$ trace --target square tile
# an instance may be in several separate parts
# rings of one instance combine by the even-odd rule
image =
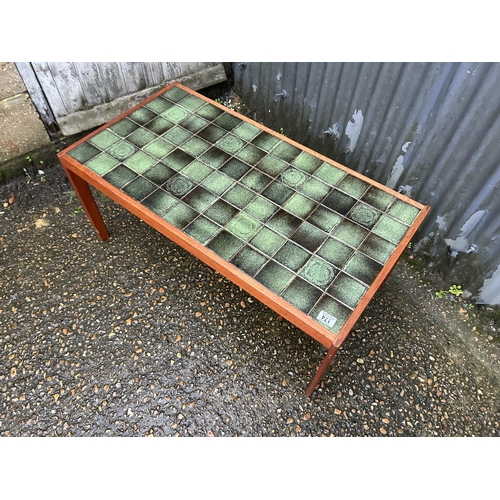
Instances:
[[[380,264],[362,254],[357,252],[356,251],[344,268],[344,271],[369,286],[370,286],[382,269],[384,267]]]
[[[295,168],[292,167],[287,169],[281,174],[280,179],[283,183],[289,186],[294,189],[298,189],[301,185],[309,179],[309,176],[303,172]]]
[[[387,212],[391,216],[409,226],[412,224],[420,212],[419,209],[401,200],[396,199]]]
[[[120,189],[125,185],[136,177],[137,177],[137,174],[125,166],[120,164],[103,176],[104,179],[109,182],[116,187]]]
[[[325,232],[319,229],[315,226],[307,222],[303,222],[291,236],[291,240],[292,240],[302,247],[312,252],[316,251],[328,236]]]
[[[295,307],[307,314],[313,307],[321,296],[322,292],[302,279],[297,277],[290,283],[280,296]]]
[[[293,162],[291,161],[301,153],[300,149],[282,140],[272,151],[272,155],[288,163]]]
[[[313,225],[326,232],[331,232],[343,219],[340,215],[328,209],[323,206],[319,205],[306,220]]]
[[[244,242],[225,230],[221,230],[207,245],[207,247],[218,255],[225,260],[229,261],[244,244]]]
[[[88,142],[94,146],[103,150],[108,148],[120,140],[121,138],[110,131],[110,130],[106,129],[89,139]]]
[[[174,148],[174,146],[161,138],[157,138],[157,139],[151,142],[145,147],[143,149],[145,152],[157,158],[161,158],[165,156],[171,152]]]
[[[240,150],[246,143],[241,139],[231,134],[227,134],[218,140],[216,146],[230,154],[233,154]]]
[[[249,214],[253,217],[262,222],[264,222],[270,218],[278,209],[278,206],[272,203],[266,199],[262,197],[256,197],[244,208],[245,212]]]
[[[178,201],[175,197],[165,191],[161,189],[158,189],[145,198],[142,202],[142,204],[155,213],[160,216],[163,216],[169,208],[170,208]]]
[[[255,193],[251,191],[240,185],[235,185],[229,189],[222,197],[224,200],[241,209],[245,206],[255,197]]]
[[[300,218],[306,218],[314,209],[317,206],[315,202],[298,193],[295,193],[284,203],[283,208],[287,211]]]
[[[257,193],[263,190],[273,179],[255,169],[253,169],[248,172],[248,174],[239,181],[252,190]]]
[[[217,169],[221,167],[230,157],[228,154],[216,147],[212,147],[198,158],[205,163],[213,168]]]
[[[183,199],[185,203],[201,213],[217,199],[215,195],[201,187],[202,186],[197,186],[188,193]]]
[[[187,130],[195,134],[205,127],[209,124],[209,122],[195,115],[191,115],[181,122],[180,125]]]
[[[267,155],[260,161],[257,167],[259,170],[273,177],[277,177],[289,167],[288,163],[275,157],[271,155]]]
[[[85,164],[90,160],[102,152],[97,148],[86,142],[85,142],[75,148],[68,153],[70,157],[71,157],[83,164]]]
[[[135,147],[127,141],[121,140],[110,147],[107,151],[108,154],[121,161],[122,161],[129,157],[137,151],[136,147]]]
[[[149,109],[145,107],[140,107],[128,116],[128,119],[133,121],[138,124],[143,125],[151,120],[157,116],[157,114]]]
[[[222,200],[218,199],[205,211],[204,215],[208,218],[220,225],[223,226],[235,216],[239,211],[234,207]]]
[[[369,233],[368,231],[346,219],[344,219],[331,233],[331,235],[354,248],[357,248],[364,240]]]
[[[121,137],[125,137],[138,128],[138,125],[127,118],[124,118],[108,128],[108,129]]]
[[[376,235],[377,234],[370,233],[367,237],[363,243],[359,248],[359,250],[371,258],[383,264],[385,264],[388,260],[396,248],[396,245],[393,244]]]
[[[172,107],[161,113],[160,117],[161,116],[174,124],[177,124],[183,120],[190,116],[190,112],[180,106],[177,105]]]
[[[217,171],[213,171],[202,183],[202,185],[214,193],[220,195],[226,191],[229,187],[233,185],[234,180]]]
[[[337,272],[337,270],[330,264],[316,256],[312,256],[305,265],[300,272],[300,276],[308,282],[324,291],[329,286]]]
[[[163,93],[161,97],[166,98],[174,102],[178,102],[190,95],[189,93],[182,89],[178,87],[172,87],[172,88]]]
[[[323,164],[323,160],[316,157],[307,152],[303,151],[292,161],[292,165],[293,165],[299,169],[304,171],[312,175],[319,167],[319,166]]]
[[[268,257],[257,251],[247,246],[245,246],[232,258],[231,263],[250,276],[254,277],[257,272],[261,269],[264,263],[268,261]]]
[[[106,174],[120,163],[118,160],[109,155],[105,153],[101,153],[101,154],[97,156],[86,162],[86,166],[92,170],[99,175],[102,176]]]
[[[162,137],[174,145],[179,146],[185,142],[185,141],[191,137],[191,134],[186,130],[179,126],[175,126],[163,134],[162,133]]]
[[[276,294],[280,294],[283,290],[293,278],[294,274],[282,266],[272,261],[266,264],[255,277],[255,279]]]
[[[298,218],[282,209],[280,209],[267,223],[266,225],[287,237],[289,237],[296,229],[300,225],[302,221]]]
[[[168,191],[172,194],[178,198],[180,198],[187,194],[195,185],[195,184],[185,177],[179,174],[177,174],[166,182],[163,188]]]
[[[311,254],[291,241],[287,241],[274,256],[274,259],[285,266],[293,271],[297,271],[308,261],[311,256]]]
[[[380,217],[381,213],[368,205],[359,201],[351,210],[348,215],[349,219],[359,224],[368,229],[372,228],[378,219]]]
[[[145,106],[154,112],[158,114],[162,113],[168,109],[173,106],[173,103],[167,100],[160,96],[147,103]]]
[[[155,139],[157,136],[145,128],[139,127],[127,137],[127,141],[133,144],[139,148],[141,148]]]
[[[209,149],[211,145],[198,137],[194,136],[182,144],[181,149],[185,151],[189,154],[195,157],[199,156]]]
[[[228,113],[224,113],[217,117],[213,123],[227,131],[230,131],[242,122],[241,119]]]
[[[212,144],[216,143],[219,140],[226,135],[227,131],[213,124],[209,124],[209,125],[196,134],[208,142]]]
[[[208,175],[214,171],[211,168],[200,162],[196,160],[187,166],[182,169],[181,172],[184,175],[195,182],[198,183],[202,182]]]
[[[144,127],[157,135],[161,135],[169,130],[174,127],[174,124],[160,116],[159,116],[145,124]]]
[[[328,186],[324,183],[313,177],[308,180],[302,185],[300,186],[298,190],[305,195],[314,200],[319,202],[325,198],[327,194],[331,191],[331,187]]]
[[[190,95],[186,97],[181,101],[180,100],[180,105],[187,109],[191,111],[195,111],[196,110],[205,104],[206,101],[203,100],[193,95]]]
[[[152,193],[157,189],[157,186],[152,183],[146,179],[139,176],[127,184],[123,189],[124,192],[136,200],[141,201]]]
[[[396,199],[393,195],[374,186],[371,186],[362,198],[362,201],[378,209],[378,210],[385,211],[392,202]]]
[[[343,215],[347,215],[347,214],[357,201],[356,199],[335,189],[323,200],[322,204],[338,213]]]
[[[325,241],[318,251],[317,254],[340,269],[343,267],[346,262],[351,256],[354,251],[354,249],[331,237],[325,240]]]
[[[160,186],[166,182],[171,178],[177,174],[177,172],[164,164],[160,162],[158,163],[145,172],[143,176],[155,184]]]
[[[328,296],[324,296],[308,315],[324,327],[336,334],[338,334],[349,318],[352,311],[348,308]]]
[[[221,228],[209,220],[202,216],[200,216],[189,224],[184,231],[187,234],[196,240],[200,243],[204,245],[215,236],[215,235],[219,230]]]
[[[197,115],[210,121],[214,120],[219,116],[224,113],[224,111],[217,107],[211,104],[207,103],[196,111]]]
[[[254,146],[248,143],[244,148],[237,152],[235,156],[239,159],[253,166],[257,164],[266,154],[265,152]]]
[[[274,181],[266,188],[262,191],[262,195],[277,204],[281,205],[292,195],[294,191],[282,183],[278,181]]]
[[[189,224],[197,217],[198,213],[190,207],[179,201],[178,201],[162,216],[165,220],[179,229],[183,229]]]
[[[245,121],[243,121],[231,131],[235,134],[242,139],[247,141],[251,141],[256,135],[260,133],[261,130],[257,127]]]
[[[143,173],[153,165],[157,162],[157,159],[152,157],[145,153],[139,150],[134,154],[122,162],[127,166],[136,173],[141,174]]]
[[[193,161],[194,161],[194,157],[188,154],[180,149],[174,149],[169,155],[163,158],[163,163],[177,171],[181,170]]]
[[[353,197],[359,198],[365,193],[369,186],[368,183],[352,175],[347,174],[341,181],[337,183],[336,187],[341,190]]]
[[[249,171],[251,167],[245,163],[235,158],[232,158],[220,168],[220,171],[223,172],[230,177],[236,180],[238,180]]]
[[[286,239],[273,231],[264,226],[252,239],[249,243],[263,253],[267,255],[271,256],[285,243]]]
[[[262,227],[261,223],[244,213],[240,212],[237,216],[232,219],[226,226],[226,230],[232,234],[233,234],[245,241],[247,241]]]
[[[372,232],[384,238],[392,243],[396,245],[399,244],[405,235],[408,229],[408,227],[400,222],[384,214],[380,217],[378,221],[372,230]]]
[[[263,131],[250,142],[254,145],[267,152],[270,152],[281,140],[275,136],[268,133],[268,132]]]
[[[355,309],[368,289],[365,285],[354,279],[344,273],[339,273],[327,291],[327,293],[340,302],[346,305],[351,309]]]
[[[329,186],[333,187],[346,175],[345,171],[325,162],[314,172],[314,176],[323,181]]]

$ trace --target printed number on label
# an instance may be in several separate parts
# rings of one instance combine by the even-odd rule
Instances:
[[[337,320],[338,319],[334,317],[328,313],[324,311],[321,311],[317,317],[318,320],[323,323],[329,327],[333,327]]]

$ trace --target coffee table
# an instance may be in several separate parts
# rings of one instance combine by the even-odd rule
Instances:
[[[109,234],[90,190],[91,185],[239,286],[327,348],[326,356],[306,391],[307,396],[311,395],[347,335],[375,293],[387,278],[430,208],[394,191],[175,82],[168,86],[59,153],[58,157],[100,239],[105,240]]]

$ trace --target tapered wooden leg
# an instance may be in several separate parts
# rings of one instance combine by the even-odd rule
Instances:
[[[306,391],[306,396],[310,397],[312,393],[320,381],[323,375],[327,369],[331,361],[337,352],[340,347],[332,345],[329,349],[325,357],[317,371],[317,372],[309,386]]]
[[[106,227],[99,210],[96,204],[88,183],[73,172],[63,167],[83,207],[99,238],[103,241],[109,237],[109,233]]]

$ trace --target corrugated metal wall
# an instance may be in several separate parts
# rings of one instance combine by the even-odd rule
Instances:
[[[462,285],[479,300],[491,304],[500,304],[500,63],[282,63],[233,63],[235,89],[255,113],[256,118],[270,128],[282,131],[289,137],[351,168],[395,189],[404,189],[407,195],[432,207],[432,211],[414,240],[417,251],[430,254],[433,266],[441,268],[451,282]]]

